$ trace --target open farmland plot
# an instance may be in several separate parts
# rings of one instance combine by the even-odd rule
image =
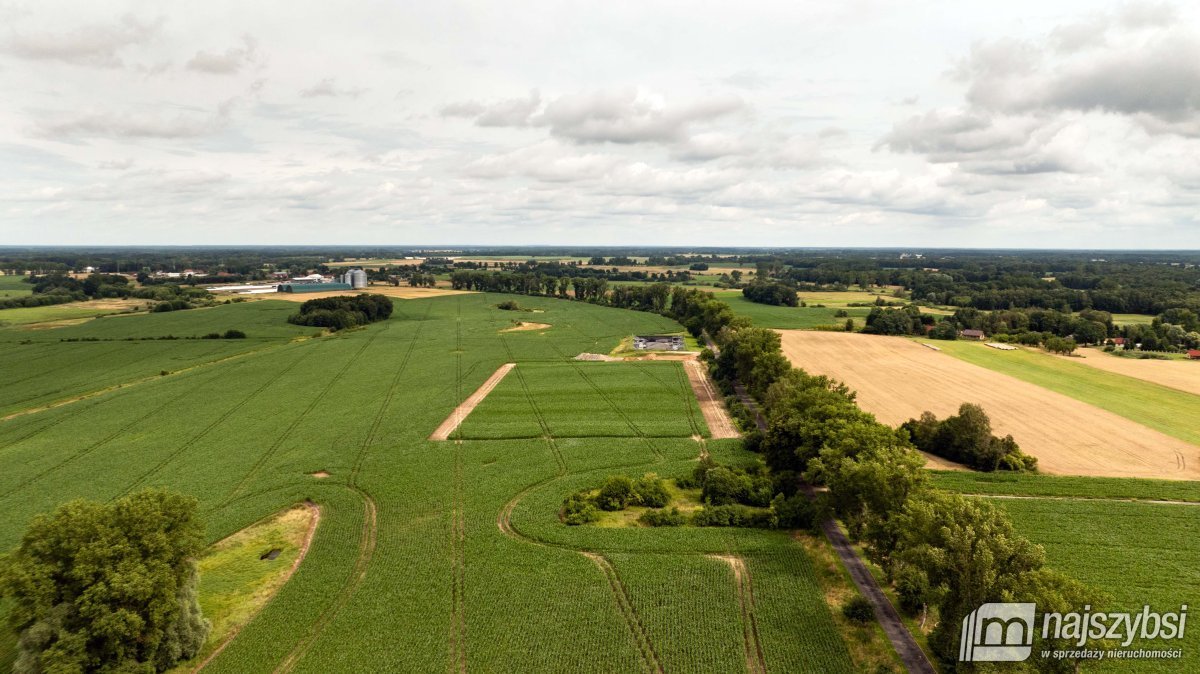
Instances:
[[[487,398],[461,426],[462,438],[551,437],[674,437],[707,436],[708,432],[690,386],[681,386],[682,362],[580,362],[521,364]]]
[[[1066,359],[1075,364],[1081,364],[1111,373],[1130,377],[1195,395],[1200,397],[1200,362],[1181,360],[1140,359],[1115,356],[1098,349],[1087,348],[1077,351],[1078,357],[1052,356]]]
[[[1024,348],[1013,351],[999,351],[977,343],[963,342],[938,343],[943,352],[960,359],[1025,381],[1125,417],[1135,422],[1193,444],[1200,445],[1200,425],[1194,422],[1200,415],[1200,396],[1138,378],[1130,377],[1085,365],[1081,359],[1057,357],[1038,350]],[[1176,378],[1187,378],[1186,370],[1171,370]],[[1195,366],[1193,362],[1176,362],[1178,366]],[[1199,373],[1200,368],[1191,368]]]
[[[63,402],[120,386],[139,385],[166,372],[174,373],[284,344],[287,340],[312,333],[313,329],[286,324],[289,305],[278,303],[256,303],[228,305],[187,311],[99,318],[80,325],[30,332],[14,329],[0,330],[0,366],[4,374],[4,385],[0,390],[0,417]],[[249,335],[245,340],[157,339],[164,336],[194,337],[239,328]]]
[[[835,317],[837,311],[844,310],[861,328],[870,309],[861,307],[847,308],[843,306],[810,307],[792,307],[778,306],[756,303],[744,298],[739,290],[736,294],[720,294],[720,299],[730,305],[736,314],[750,318],[755,326],[777,329],[810,329],[818,326],[843,325],[848,317]]]
[[[991,417],[995,433],[1012,435],[1022,449],[1038,458],[1040,469],[1052,473],[1099,476],[1192,479],[1200,478],[1200,448],[1103,409],[1028,382],[964,362],[945,353],[933,351],[910,339],[854,334],[792,331],[783,333],[784,352],[795,366],[841,380],[857,392],[860,407],[894,426],[927,410],[941,417],[954,413],[962,402],[980,403]]]
[[[104,319],[70,329],[72,335],[114,337],[156,330],[207,332],[227,310],[255,340],[103,342],[7,344],[49,364],[77,347],[113,348],[103,362],[147,344],[250,347],[239,356],[0,422],[0,507],[0,550],[13,546],[31,516],[75,496],[107,500],[143,486],[162,486],[197,496],[213,542],[269,514],[312,498],[323,516],[303,565],[266,606],[206,668],[205,672],[500,671],[710,671],[743,665],[760,650],[769,671],[851,671],[851,665],[802,550],[783,532],[740,530],[570,530],[557,520],[558,507],[567,492],[615,473],[675,475],[689,471],[702,448],[703,422],[679,363],[573,363],[568,358],[582,351],[607,352],[629,333],[678,331],[678,325],[657,316],[544,298],[518,298],[552,328],[543,332],[500,333],[513,315],[494,308],[506,296],[466,294],[397,303],[392,319],[357,330],[299,341],[270,301],[165,315]],[[467,422],[491,403],[502,405],[514,424],[536,428],[528,438],[428,441],[429,434],[506,361],[517,365],[493,395],[527,373],[528,395],[486,399]],[[708,555],[739,556],[754,586],[753,612],[746,614],[730,566]],[[707,448],[723,462],[748,460],[738,441],[710,441]],[[12,652],[0,645],[0,668],[11,664]],[[758,627],[756,642],[744,640],[751,618]],[[613,433],[620,437],[552,437]]]
[[[32,285],[24,282],[26,276],[10,275],[0,275],[0,299],[19,297],[23,297],[32,294]]]
[[[1106,593],[1111,599],[1102,610],[1140,613],[1146,604],[1154,611],[1175,612],[1184,604],[1194,608],[1200,600],[1200,518],[1197,506],[1094,500],[1031,499],[996,499],[992,502],[1008,511],[1018,531],[1046,549],[1048,565]],[[1182,648],[1183,660],[1129,661],[1088,665],[1088,669],[1105,671],[1170,672],[1195,671],[1200,665],[1200,632],[1188,628],[1182,641],[1135,641],[1130,648]]]

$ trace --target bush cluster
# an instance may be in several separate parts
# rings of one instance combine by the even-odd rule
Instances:
[[[306,301],[301,306],[299,312],[289,317],[288,322],[292,324],[326,328],[334,331],[364,325],[389,318],[394,308],[391,298],[378,294],[361,294],[357,295],[320,298]]]

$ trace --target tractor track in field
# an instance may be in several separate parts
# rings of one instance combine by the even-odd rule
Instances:
[[[261,385],[224,412],[215,420],[209,424],[198,434],[189,439],[148,471],[144,473],[121,493],[121,496],[127,495],[179,456],[205,437],[212,431],[222,424],[254,398],[265,391],[309,356],[313,350],[303,352],[289,364],[275,373]]]
[[[374,332],[364,343],[347,361],[339,371],[325,383],[318,395],[314,396],[302,412],[298,414],[285,430],[281,433],[231,491],[220,503],[218,507],[226,505],[230,501],[241,491],[299,426],[323,400],[329,392],[378,337],[390,327],[391,323],[385,323],[382,329]]]
[[[102,396],[115,391],[127,390],[132,387],[187,373],[199,369],[289,346],[297,342],[293,340],[288,342],[272,344],[261,348],[244,351],[210,361],[201,362],[175,370],[169,371],[167,375],[155,374],[115,384],[52,402],[47,404],[10,413],[0,418],[0,423],[24,416],[36,414],[79,402]]]
[[[449,668],[451,672],[465,673],[467,669],[466,613],[465,598],[466,549],[464,449],[461,437],[457,437],[454,441],[452,452],[452,498],[450,544],[451,560],[451,614],[449,636]],[[455,397],[456,409],[463,404],[462,330],[461,297],[456,300]],[[457,430],[457,423],[450,432]]]
[[[58,470],[76,460],[82,458],[96,449],[107,444],[182,399],[195,393],[195,389],[183,389],[179,394],[168,399],[163,403],[110,434],[77,452],[70,455],[19,484],[1,496],[0,499],[6,499],[49,474]],[[23,441],[75,415],[68,415],[58,421],[39,428],[35,432],[23,437],[13,443]],[[211,380],[205,382],[201,386],[209,384]]]
[[[612,399],[608,394],[589,377],[582,366],[562,352],[557,345],[551,343],[552,348],[562,356],[565,360],[594,391],[603,399],[610,409],[616,413],[630,429],[637,438],[641,439],[656,457],[655,463],[665,461],[665,455],[619,406]]]
[[[355,595],[366,575],[376,549],[378,533],[378,509],[376,501],[370,493],[358,485],[358,478],[370,448],[374,443],[383,419],[392,400],[397,386],[410,361],[432,308],[430,303],[408,342],[408,347],[392,378],[387,393],[382,401],[371,426],[360,447],[347,480],[345,487],[359,497],[364,505],[364,517],[359,549],[351,573],[339,590],[334,600],[319,616],[305,635],[274,670],[276,674],[291,672],[299,661],[304,658],[326,628]]]
[[[665,670],[646,629],[634,606],[627,587],[609,560],[601,554],[590,552],[581,552],[581,554],[593,561],[608,581],[618,606],[637,648],[644,670],[657,674],[663,674]]]
[[[743,630],[743,641],[747,671],[751,674],[766,674],[767,670],[765,656],[759,635],[752,579],[744,560],[741,556],[730,554],[715,554],[708,556],[728,565],[733,573],[738,605],[741,615]]]
[[[555,442],[550,428],[542,412],[536,403],[521,369],[518,364],[513,370],[516,375],[526,399],[530,406],[543,433],[543,438],[557,465],[558,475],[565,475],[568,471],[566,460]],[[505,337],[500,337],[501,341],[507,353],[510,362],[516,362],[513,352]]]

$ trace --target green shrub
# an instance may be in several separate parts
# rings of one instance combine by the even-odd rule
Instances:
[[[750,478],[722,465],[709,469],[705,472],[702,496],[703,502],[714,505],[728,505],[742,502],[747,498],[752,486]]]
[[[596,503],[599,508],[606,511],[617,511],[625,509],[634,498],[634,488],[633,481],[625,476],[610,476],[602,486],[596,498]]]
[[[567,497],[563,504],[562,513],[563,521],[568,525],[574,526],[597,521],[600,515],[596,507],[584,493],[576,493]]]
[[[874,618],[874,611],[870,602],[862,596],[855,596],[842,607],[842,614],[851,622],[860,625],[865,625],[871,622]]]
[[[670,526],[681,526],[687,523],[687,517],[676,506],[669,509],[653,510],[648,510],[641,515],[638,520],[642,524],[653,527]]]
[[[652,508],[660,508],[666,506],[670,501],[670,495],[663,480],[653,473],[649,473],[633,483],[633,490],[636,500],[640,505]]]
[[[817,521],[816,514],[816,507],[805,494],[798,492],[787,498],[782,494],[775,496],[771,503],[771,508],[775,515],[778,527],[785,529],[814,529]]]
[[[243,331],[235,329],[229,329],[221,336],[225,339],[242,339],[246,338],[246,334]]]
[[[209,333],[200,338],[202,339],[220,339],[222,334],[213,332],[215,333]]]
[[[775,528],[776,522],[773,514],[769,511],[758,510],[742,505],[707,505],[693,515],[692,523],[697,526],[708,527],[737,527],[760,528]]]

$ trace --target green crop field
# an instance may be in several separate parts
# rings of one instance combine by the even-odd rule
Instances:
[[[864,307],[845,307],[846,302],[861,301],[857,299],[843,299],[840,304],[830,304],[825,307],[790,307],[769,305],[752,302],[744,298],[741,291],[717,291],[717,297],[731,306],[736,314],[750,318],[755,326],[779,329],[810,329],[817,326],[828,325],[844,325],[846,317],[835,317],[837,310],[845,310],[860,329],[865,323],[865,318],[871,309]],[[862,293],[845,293],[849,295],[866,295]],[[819,303],[814,300],[804,300],[813,303]]]
[[[125,311],[97,304],[90,306],[86,303],[72,303],[68,304],[6,309],[0,309],[0,328],[31,325],[38,323],[83,319],[117,313]]]
[[[1183,604],[1194,607],[1200,602],[1200,511],[1198,506],[1114,501],[1046,499],[995,499],[1011,516],[1018,531],[1045,547],[1048,565],[1104,592],[1109,598],[1103,611],[1141,612],[1145,605],[1158,612],[1177,612]],[[1137,641],[1133,647],[1156,648],[1182,648],[1183,660],[1131,661],[1087,665],[1087,670],[1155,672],[1195,671],[1200,645],[1200,633],[1189,628],[1182,640],[1167,642],[1159,640]]]
[[[32,294],[32,286],[24,282],[25,276],[9,275],[0,275],[0,299],[26,296]]]
[[[1200,396],[1195,395],[1142,380],[1104,371],[1031,349],[1004,351],[990,348],[978,343],[958,341],[933,341],[942,352],[960,359],[1037,385],[1109,411],[1163,433],[1194,444],[1200,444]]]
[[[1064,476],[1025,473],[997,472],[986,473],[970,471],[929,471],[933,485],[946,490],[968,494],[1034,496],[1110,499],[1161,500],[1200,502],[1200,482],[1177,480]]]
[[[311,549],[293,578],[208,666],[205,672],[284,671],[734,671],[745,668],[749,650],[760,650],[769,671],[852,672],[853,668],[805,550],[784,532],[742,529],[566,527],[556,517],[564,495],[615,474],[682,476],[705,447],[718,460],[735,463],[754,460],[736,440],[711,441],[678,362],[598,363],[569,360],[580,352],[607,353],[629,334],[679,332],[678,324],[655,315],[545,298],[519,297],[550,329],[504,333],[513,316],[494,307],[505,295],[472,294],[396,302],[391,320],[324,337],[284,321],[295,305],[265,301],[162,314],[106,317],[78,325],[40,331],[0,330],[0,368],[15,375],[0,397],[3,414],[29,411],[0,421],[0,508],[0,550],[14,546],[30,518],[74,497],[107,500],[146,486],[162,486],[198,497],[212,542],[307,498],[320,504],[322,515]],[[506,361],[518,365],[447,442],[426,439],[451,411]],[[738,558],[752,579],[752,595],[743,595],[730,563],[713,555]],[[195,336],[228,329],[244,330],[245,340],[140,339]],[[0,668],[11,665],[13,641],[0,638]],[[748,600],[755,630],[742,619]]]

